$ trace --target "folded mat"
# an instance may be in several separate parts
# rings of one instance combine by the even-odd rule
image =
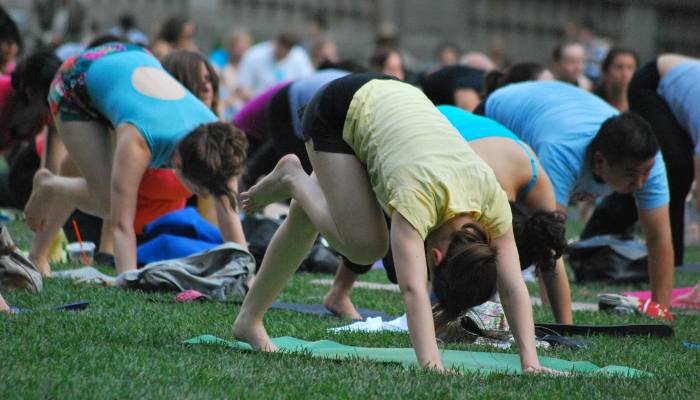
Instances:
[[[687,308],[686,307],[698,308],[697,306],[691,305],[684,303],[679,303],[674,301],[676,297],[689,293],[694,287],[689,287],[687,288],[678,288],[672,290],[671,299],[671,307]],[[641,291],[639,292],[624,292],[620,294],[633,296],[643,300],[651,300],[651,291]]]
[[[310,342],[287,336],[271,339],[277,347],[286,352],[308,354],[312,356],[337,360],[359,358],[377,362],[398,363],[405,367],[418,366],[416,356],[413,348],[372,348],[349,346],[326,340]],[[466,372],[485,374],[495,373],[522,374],[519,355],[515,354],[489,353],[451,350],[441,351],[443,365],[447,368],[459,368]],[[538,357],[542,366],[562,371],[622,376],[627,377],[646,377],[652,375],[647,372],[627,367],[611,365],[601,368],[591,363],[583,361],[574,362],[548,357]],[[221,344],[238,349],[251,351],[252,347],[248,344],[243,342],[232,342],[209,335],[203,335],[183,342],[190,344],[212,343]]]

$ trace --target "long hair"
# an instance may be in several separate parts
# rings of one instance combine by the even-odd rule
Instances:
[[[61,65],[61,61],[53,52],[45,51],[40,51],[30,55],[19,63],[11,74],[11,84],[19,97],[26,100],[28,90],[33,93],[40,94],[42,98],[47,99],[52,82]]]
[[[459,317],[461,313],[490,299],[496,291],[497,275],[497,251],[490,243],[490,236],[478,223],[467,223],[459,230],[451,233],[451,242],[441,263],[435,267],[435,276],[431,278],[433,285],[433,290],[438,302],[433,308],[436,333],[439,335],[449,323]]]
[[[169,52],[161,59],[161,63],[164,69],[169,73],[191,92],[197,96],[201,90],[203,84],[201,80],[201,67],[203,63],[210,76],[212,88],[214,94],[211,109],[218,115],[219,91],[219,79],[217,74],[210,62],[199,52],[188,50],[180,49]]]
[[[567,247],[565,235],[565,216],[562,212],[554,211],[538,210],[531,214],[523,204],[518,202],[510,202],[513,218],[513,227],[516,245],[522,270],[534,264],[541,272],[549,272],[555,268],[556,260],[562,256]]]
[[[206,189],[209,194],[218,198],[225,197],[229,200],[232,209],[236,210],[238,202],[235,194],[228,185],[230,180],[241,173],[242,167],[246,159],[246,152],[248,144],[245,134],[230,123],[224,122],[215,122],[201,125],[184,137],[178,145],[177,150],[182,160],[182,173],[184,177]]]

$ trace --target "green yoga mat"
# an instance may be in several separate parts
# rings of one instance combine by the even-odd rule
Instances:
[[[285,352],[309,354],[314,357],[319,357],[337,360],[341,359],[360,358],[377,362],[400,363],[405,367],[418,366],[414,350],[410,348],[375,348],[357,347],[344,345],[328,340],[310,342],[286,336],[272,339],[273,343]],[[458,368],[466,372],[485,374],[496,373],[521,374],[520,360],[518,354],[507,354],[449,350],[444,350],[442,354],[443,365],[447,368]],[[650,373],[623,366],[608,366],[601,368],[591,363],[583,361],[572,362],[554,358],[539,356],[541,365],[557,370],[578,373],[611,375],[629,377],[649,377]],[[211,343],[224,345],[242,350],[253,351],[252,347],[248,344],[243,342],[232,342],[210,335],[203,335],[186,341],[183,343],[194,344]]]

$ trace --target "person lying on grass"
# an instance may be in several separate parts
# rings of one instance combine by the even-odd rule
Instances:
[[[506,194],[513,210],[513,226],[521,270],[535,264],[542,284],[542,293],[549,295],[555,318],[558,323],[572,324],[571,297],[569,283],[561,256],[567,245],[565,234],[565,214],[556,211],[556,201],[551,182],[531,149],[506,128],[493,120],[467,112],[454,106],[442,105],[437,107],[475,151],[494,171],[496,179]],[[353,284],[360,274],[368,272],[373,265],[356,265],[343,257],[330,290],[324,298],[324,305],[336,314],[355,319],[362,319],[349,298]],[[395,267],[390,257],[384,257],[383,264],[390,282],[397,283]]]
[[[528,292],[520,271],[507,197],[496,181],[494,174],[420,90],[386,75],[370,73],[352,75],[335,80],[320,89],[304,108],[302,122],[308,152],[314,172],[307,176],[296,156],[288,155],[281,159],[271,174],[241,195],[243,209],[248,213],[260,212],[268,204],[291,198],[290,212],[271,241],[254,284],[245,299],[232,328],[233,337],[265,351],[277,351],[262,322],[263,316],[308,252],[320,231],[334,248],[356,264],[369,264],[384,256],[391,242],[398,280],[406,310],[410,337],[420,366],[444,371],[436,341],[435,327],[452,320],[467,309],[487,301],[495,292],[497,284],[518,347],[523,371],[557,373],[540,366],[535,347],[534,322]],[[428,288],[429,278],[439,303],[438,318],[434,324]],[[387,231],[384,212],[391,216],[391,236]]]
[[[65,62],[59,71],[50,89],[49,101],[59,135],[82,177],[61,177],[43,168],[35,174],[32,194],[25,208],[28,226],[36,233],[31,245],[29,257],[45,275],[50,269],[45,252],[54,236],[75,208],[111,220],[117,270],[119,274],[136,268],[136,241],[133,227],[139,184],[147,167],[173,168],[181,181],[190,192],[219,198],[217,206],[229,211],[235,204],[234,190],[237,176],[245,159],[246,140],[244,134],[227,123],[219,122],[215,114],[164,70],[156,58],[141,47],[120,43],[110,43],[91,48]],[[236,239],[223,236],[228,242]]]

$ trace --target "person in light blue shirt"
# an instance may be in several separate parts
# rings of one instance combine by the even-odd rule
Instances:
[[[615,192],[633,194],[638,210],[638,216],[648,247],[652,300],[668,307],[673,283],[673,251],[668,210],[669,192],[664,161],[659,152],[659,146],[649,125],[643,118],[631,113],[621,114],[598,97],[572,85],[561,82],[524,82],[505,86],[492,93],[484,105],[485,115],[503,124],[534,149],[544,170],[548,173],[553,184],[558,208],[564,213],[569,203],[593,199]]]

